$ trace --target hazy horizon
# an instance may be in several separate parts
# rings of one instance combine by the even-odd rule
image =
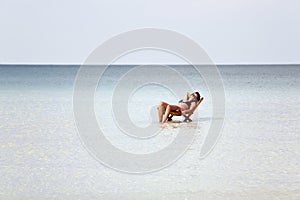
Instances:
[[[215,65],[220,66],[265,66],[295,66],[299,65],[300,67],[300,63],[220,63],[218,64],[214,63]],[[83,63],[0,63],[0,66],[10,65],[17,66],[42,66],[46,65],[61,66],[80,66],[85,64]],[[111,65],[115,66],[130,65],[168,65],[175,66],[173,65],[188,66],[192,64],[182,63],[116,63],[112,64],[108,64]],[[206,65],[204,64],[193,64],[196,65]],[[93,65],[97,65],[99,64],[95,64]],[[98,65],[102,65],[104,64],[100,64]]]

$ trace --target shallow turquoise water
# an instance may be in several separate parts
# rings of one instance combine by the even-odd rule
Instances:
[[[111,198],[118,199],[147,198],[185,199],[199,197],[215,199],[221,199],[229,197],[238,199],[251,197],[264,198],[280,197],[289,199],[296,198],[299,193],[300,141],[300,114],[299,110],[300,100],[300,66],[220,66],[219,69],[223,79],[226,97],[226,115],[221,137],[212,152],[204,160],[198,157],[212,118],[212,108],[209,91],[201,77],[197,76],[192,68],[185,66],[176,66],[177,70],[190,81],[193,88],[200,91],[206,99],[198,110],[198,115],[193,118],[194,122],[190,124],[178,123],[164,125],[156,138],[140,141],[122,134],[114,123],[111,111],[111,96],[118,81],[131,67],[118,66],[110,68],[102,78],[95,94],[95,111],[97,119],[105,122],[103,129],[108,140],[119,148],[129,152],[138,153],[152,152],[167,146],[173,141],[179,129],[196,133],[196,139],[182,157],[171,166],[150,174],[134,175],[116,171],[102,165],[89,154],[78,136],[74,120],[72,100],[73,86],[78,66],[0,66],[0,150],[0,176],[0,196],[4,198],[39,198],[43,197],[54,198]],[[160,100],[176,103],[177,98],[169,91],[156,85],[148,85],[135,92],[130,99],[123,99],[118,102],[128,106],[128,113],[134,123],[140,127],[150,122],[149,109]],[[159,69],[149,71],[148,76],[159,76]],[[180,87],[171,76],[170,81],[174,87]]]

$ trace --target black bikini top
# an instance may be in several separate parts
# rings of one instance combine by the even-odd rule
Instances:
[[[197,100],[191,100],[193,101],[181,99],[179,102],[180,103],[185,103],[188,107],[189,109],[190,107],[192,102],[198,103],[197,102]]]

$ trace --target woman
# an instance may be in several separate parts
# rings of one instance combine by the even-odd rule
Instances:
[[[194,109],[197,107],[197,103],[200,99],[200,95],[199,92],[195,92],[191,94],[187,93],[186,94],[184,98],[185,99],[180,100],[178,104],[176,105],[171,105],[165,102],[160,102],[158,106],[158,119],[160,123],[162,123],[166,122],[171,111],[175,111],[173,110],[180,111],[184,115],[190,115],[192,114]]]

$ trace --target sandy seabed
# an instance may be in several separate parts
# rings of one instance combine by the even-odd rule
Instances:
[[[240,76],[238,81],[231,69],[220,69],[223,75],[226,98],[226,112],[221,136],[212,152],[205,159],[200,159],[199,153],[212,119],[211,112],[211,104],[208,97],[197,111],[198,115],[194,117],[192,123],[169,123],[158,127],[161,131],[157,138],[150,141],[137,142],[120,135],[114,131],[113,120],[108,115],[104,116],[106,136],[115,146],[129,152],[151,152],[170,144],[174,139],[178,130],[196,132],[195,140],[181,158],[171,165],[158,171],[145,174],[129,174],[110,169],[99,162],[90,154],[82,143],[78,134],[74,120],[72,102],[72,88],[60,90],[17,88],[1,88],[0,105],[0,199],[7,199],[300,199],[300,133],[300,97],[299,88],[300,78],[296,75],[272,73],[268,74],[268,70],[260,77],[247,72],[248,76]],[[129,108],[135,122],[142,124],[145,117],[134,117],[140,114],[141,105],[146,99],[140,99],[137,94],[134,106]],[[100,120],[102,113],[101,106],[95,106],[96,114]],[[177,117],[174,121],[182,121],[181,117]],[[299,74],[300,69],[292,69]],[[107,100],[99,98],[99,102]],[[209,95],[204,91],[203,96]],[[155,101],[162,97],[158,96]]]

